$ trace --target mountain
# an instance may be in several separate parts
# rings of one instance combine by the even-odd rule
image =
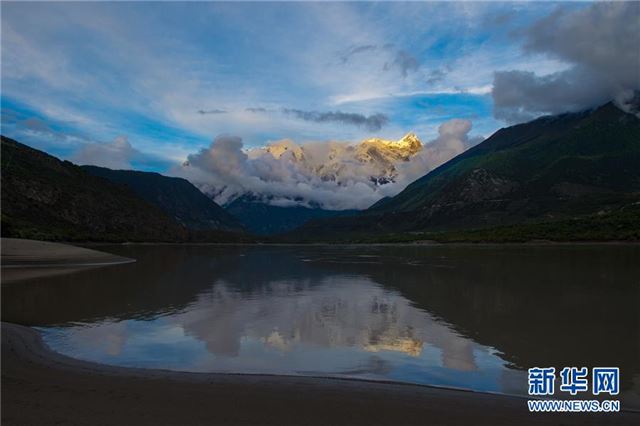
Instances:
[[[444,231],[495,227],[537,222],[567,220],[587,215],[605,215],[624,209],[632,208],[640,202],[640,120],[636,115],[624,112],[611,102],[596,109],[575,113],[544,117],[531,122],[501,129],[483,142],[461,154],[411,184],[395,197],[383,199],[366,211],[354,217],[311,222],[300,230],[300,235],[323,235],[387,233],[426,231]]]
[[[310,220],[331,217],[346,216],[356,214],[357,210],[346,210],[340,211],[326,210],[319,208],[312,208],[301,206],[274,206],[248,196],[244,196],[236,199],[225,207],[227,211],[237,218],[246,228],[249,232],[259,235],[273,235],[287,232],[304,224]]]
[[[225,206],[239,198],[248,196],[255,200],[276,206],[291,205],[307,206],[314,205],[327,210],[363,209],[369,206],[371,197],[353,197],[368,187],[373,194],[383,186],[399,180],[406,183],[406,173],[415,173],[408,163],[422,151],[422,144],[415,134],[409,133],[399,140],[368,139],[356,144],[345,142],[315,142],[299,145],[290,140],[283,140],[258,148],[242,149],[241,141],[233,138],[216,140],[210,147],[190,156],[176,173],[186,178],[220,205]],[[427,167],[421,157],[417,167]]]
[[[322,156],[311,146],[300,146],[289,140],[279,141],[261,149],[262,153],[271,155],[274,159],[280,159],[286,155],[289,163],[310,175],[316,176],[325,181],[339,182],[351,179],[356,167],[362,167],[367,173],[367,179],[378,184],[383,184],[391,182],[397,177],[397,163],[408,161],[422,149],[422,143],[414,133],[408,133],[399,140],[388,140],[377,138],[366,139],[354,145],[342,143],[332,143],[326,144],[326,151],[322,149]]]
[[[1,136],[2,157],[1,161],[2,197],[2,237],[10,237],[55,240],[144,241],[180,241],[187,239],[187,231],[161,210],[138,196],[128,187],[116,184],[88,173],[80,167],[29,147],[14,140]]]
[[[383,185],[395,181],[398,174],[397,165],[402,162],[407,162],[422,149],[422,144],[414,133],[409,133],[398,140],[388,140],[377,138],[366,139],[355,145],[348,145],[345,149],[347,153],[341,152],[341,147],[332,147],[329,154],[329,160],[315,167],[315,171],[323,180],[339,182],[351,178],[353,164],[357,164],[362,167],[366,167],[369,174],[368,179],[378,185]],[[349,162],[344,162],[345,157],[352,158]]]
[[[112,170],[107,168],[92,166],[81,166],[83,170],[94,176],[106,179],[118,185],[125,185],[146,201],[156,206],[179,223],[187,228],[197,230],[217,230],[238,231],[242,230],[242,225],[231,215],[185,179],[165,176],[157,173],[126,170]]]
[[[366,139],[355,145],[351,144],[332,142],[320,145],[298,145],[288,139],[249,151],[249,157],[257,161],[260,170],[279,170],[272,164],[275,160],[286,170],[293,170],[292,178],[298,179],[295,183],[315,181],[318,186],[334,185],[336,190],[357,183],[371,187],[382,186],[395,181],[398,176],[398,164],[410,161],[422,148],[422,144],[415,134],[409,133],[398,140],[387,140],[376,138]],[[251,232],[263,235],[272,235],[290,231],[312,219],[347,216],[355,214],[358,210],[350,209],[337,210],[324,208],[321,203],[307,200],[299,196],[278,194],[260,193],[240,188],[231,191],[229,187],[213,188],[205,185],[200,187],[213,199],[220,201],[228,212],[237,218]],[[281,174],[273,179],[283,179]]]

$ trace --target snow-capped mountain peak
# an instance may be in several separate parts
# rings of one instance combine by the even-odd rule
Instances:
[[[423,145],[415,133],[408,133],[398,140],[371,138],[356,143],[340,142],[313,142],[300,145],[289,139],[280,140],[259,148],[244,150],[238,145],[219,140],[213,143],[208,155],[190,158],[198,161],[194,169],[190,163],[183,164],[183,170],[191,169],[191,173],[201,189],[221,205],[228,205],[235,200],[248,194],[255,199],[259,199],[266,203],[277,205],[290,204],[294,205],[311,206],[317,197],[317,190],[329,201],[316,204],[326,208],[341,209],[342,199],[333,200],[334,195],[347,188],[354,191],[366,192],[370,196],[355,204],[355,208],[364,208],[379,199],[378,189],[386,188],[380,193],[388,193],[388,185],[398,181],[401,168],[423,150]],[[203,169],[216,172],[210,175],[215,178],[204,181],[199,173]],[[226,152],[234,149],[242,152]],[[289,190],[291,186],[295,187],[294,192]],[[290,196],[289,191],[296,195]]]
[[[415,133],[409,132],[400,139],[398,140],[388,140],[377,138],[373,138],[367,139],[361,142],[361,144],[376,144],[386,146],[395,149],[403,149],[409,151],[415,151],[419,150],[422,146],[421,142]]]

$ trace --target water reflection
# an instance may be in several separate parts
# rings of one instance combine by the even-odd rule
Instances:
[[[138,259],[137,263],[31,281],[3,288],[3,319],[43,327],[47,342],[56,349],[77,357],[115,364],[195,371],[221,371],[343,375],[408,381],[513,393],[525,393],[523,369],[533,366],[620,365],[623,389],[631,390],[640,375],[640,315],[637,308],[640,297],[640,248],[631,246],[510,248],[496,247],[300,247],[116,246],[107,250]]]

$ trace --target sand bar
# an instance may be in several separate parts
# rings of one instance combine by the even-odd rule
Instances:
[[[95,250],[64,244],[32,240],[8,238],[2,238],[1,244],[2,258],[2,284],[26,279],[71,272],[82,269],[125,263],[134,262],[135,260]]]

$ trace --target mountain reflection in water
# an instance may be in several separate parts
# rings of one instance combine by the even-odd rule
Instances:
[[[139,260],[135,263],[24,282],[3,287],[3,320],[42,327],[46,342],[59,351],[75,357],[118,365],[182,370],[355,376],[513,393],[526,393],[525,369],[534,366],[621,366],[622,387],[633,398],[637,397],[640,372],[640,319],[637,307],[640,300],[640,248],[636,246],[542,246],[538,247],[438,246],[111,246],[101,249]]]

